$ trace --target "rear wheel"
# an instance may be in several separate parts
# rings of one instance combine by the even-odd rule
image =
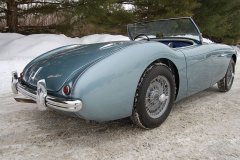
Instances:
[[[135,98],[133,113],[131,118],[133,122],[141,127],[146,128],[153,128],[157,127],[162,123],[163,123],[168,116],[171,110],[174,101],[175,95],[175,85],[174,78],[170,70],[166,65],[162,64],[154,64],[146,69],[146,70],[142,76],[138,85],[136,93]]]
[[[218,84],[218,88],[219,88],[221,92],[225,92],[230,90],[233,83],[235,71],[235,61],[234,63],[233,59],[231,59],[228,67],[227,72],[223,79],[220,80],[217,84]]]

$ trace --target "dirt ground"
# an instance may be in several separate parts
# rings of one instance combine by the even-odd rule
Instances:
[[[171,113],[167,119],[160,127],[150,130],[144,130],[134,125],[129,118],[124,119],[111,122],[98,123],[70,117],[53,111],[38,111],[35,104],[27,104],[15,102],[10,89],[4,92],[0,90],[0,159],[95,159],[105,160],[110,159],[209,159],[217,159],[215,160],[228,159],[235,160],[240,159],[240,63],[238,62],[236,66],[236,73],[234,83],[231,90],[226,93],[220,93],[216,85],[199,93],[175,103]]]

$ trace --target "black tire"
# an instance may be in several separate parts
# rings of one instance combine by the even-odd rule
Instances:
[[[235,66],[235,61],[234,63],[233,59],[231,59],[228,67],[227,72],[223,79],[222,79],[217,83],[218,87],[221,92],[226,92],[230,90],[232,86],[234,80]]]
[[[162,64],[154,64],[146,69],[141,78],[139,82],[135,96],[134,106],[132,116],[131,118],[134,123],[143,128],[149,129],[157,127],[165,121],[169,114],[172,108],[173,103],[175,98],[175,81],[170,69],[166,65]]]

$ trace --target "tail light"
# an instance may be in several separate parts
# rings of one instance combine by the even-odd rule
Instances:
[[[67,95],[69,95],[70,92],[70,88],[67,84],[65,87],[64,85],[63,92]]]

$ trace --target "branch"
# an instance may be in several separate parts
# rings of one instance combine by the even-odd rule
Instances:
[[[6,13],[7,11],[7,9],[2,7],[0,7],[0,12],[3,13],[3,12]]]
[[[46,2],[36,1],[32,2],[22,1],[21,2],[17,2],[17,5],[22,4],[53,4],[51,5],[57,4],[58,5],[62,3],[56,3]]]
[[[19,4],[23,4],[27,2],[29,0],[23,0],[15,3],[18,5]]]
[[[1,0],[1,2],[7,3],[9,1],[7,0]]]
[[[116,3],[123,4],[134,4],[135,0],[117,0]]]
[[[6,14],[5,16],[0,16],[0,21],[2,19],[6,19],[7,18]]]
[[[137,2],[134,0],[119,0],[115,2],[119,4],[124,4],[137,5],[145,5],[150,2]]]

